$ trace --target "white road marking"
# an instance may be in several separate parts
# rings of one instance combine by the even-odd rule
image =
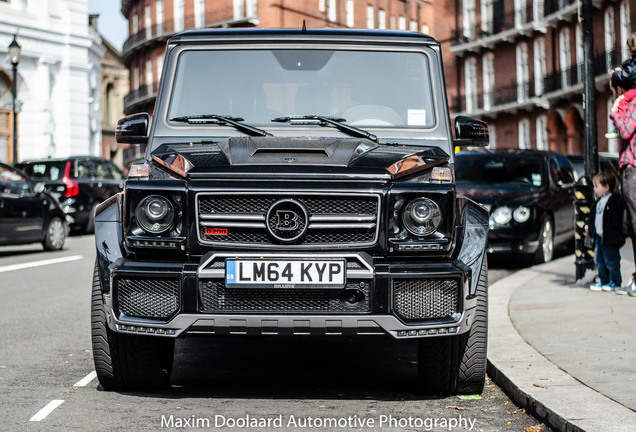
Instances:
[[[51,412],[61,405],[64,401],[65,400],[53,400],[31,418],[29,421],[35,422],[44,420]]]
[[[75,387],[83,387],[87,385],[93,380],[96,378],[96,371],[93,371],[90,373],[82,379],[73,385]]]
[[[78,260],[85,258],[81,255],[73,255],[75,256],[70,256],[38,261],[2,266],[0,268],[0,273],[29,268],[66,262]]]

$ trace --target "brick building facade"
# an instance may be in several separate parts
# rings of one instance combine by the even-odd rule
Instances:
[[[457,91],[449,96],[454,114],[465,114],[485,119],[491,128],[492,146],[549,149],[567,154],[584,152],[583,71],[583,33],[579,19],[581,1],[573,0],[516,1],[486,0],[455,0],[458,12],[456,25],[450,51],[457,56]],[[597,119],[597,143],[599,151],[617,154],[617,139],[605,137],[614,128],[607,114],[614,98],[609,88],[610,70],[628,57],[625,41],[630,33],[636,30],[636,8],[631,0],[594,0],[593,5],[593,30],[595,94]]]

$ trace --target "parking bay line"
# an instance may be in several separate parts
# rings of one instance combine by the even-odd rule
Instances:
[[[54,410],[62,404],[65,400],[53,400],[32,417],[29,421],[34,422],[38,422],[43,420]]]
[[[29,268],[47,265],[60,263],[79,260],[84,258],[83,255],[74,255],[72,256],[63,257],[57,258],[30,262],[10,265],[0,267],[0,273]]]
[[[97,375],[95,370],[89,373],[89,374],[73,385],[73,387],[84,387],[90,383],[91,381],[95,379]]]

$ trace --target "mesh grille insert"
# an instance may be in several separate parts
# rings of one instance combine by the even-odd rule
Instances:
[[[175,314],[178,310],[180,305],[179,296],[179,282],[177,279],[153,278],[116,278],[117,290],[117,298],[120,311],[129,316],[133,317],[159,319],[165,319]]]
[[[404,319],[408,320],[437,319],[450,318],[458,311],[459,303],[459,284],[458,279],[426,278],[420,279],[397,279],[393,281],[393,301],[395,313]]]
[[[309,313],[316,312],[320,313],[331,312],[366,312],[370,310],[368,287],[360,288],[359,283],[355,282],[348,283],[346,289],[360,289],[365,295],[365,300],[354,306],[347,306],[342,299],[342,290],[302,289],[226,289],[223,282],[208,282],[201,285],[203,305],[200,312],[247,312],[270,313],[297,313],[302,312]]]

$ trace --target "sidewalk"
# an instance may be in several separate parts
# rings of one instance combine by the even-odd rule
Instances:
[[[560,431],[615,432],[636,430],[636,297],[620,296],[613,292],[592,292],[586,287],[576,286],[574,256],[568,256],[548,263],[522,270],[491,285],[489,293],[489,325],[488,372],[491,378],[507,391],[518,405],[535,414],[553,429]],[[630,280],[634,267],[631,245],[629,242],[621,251],[624,284]]]

